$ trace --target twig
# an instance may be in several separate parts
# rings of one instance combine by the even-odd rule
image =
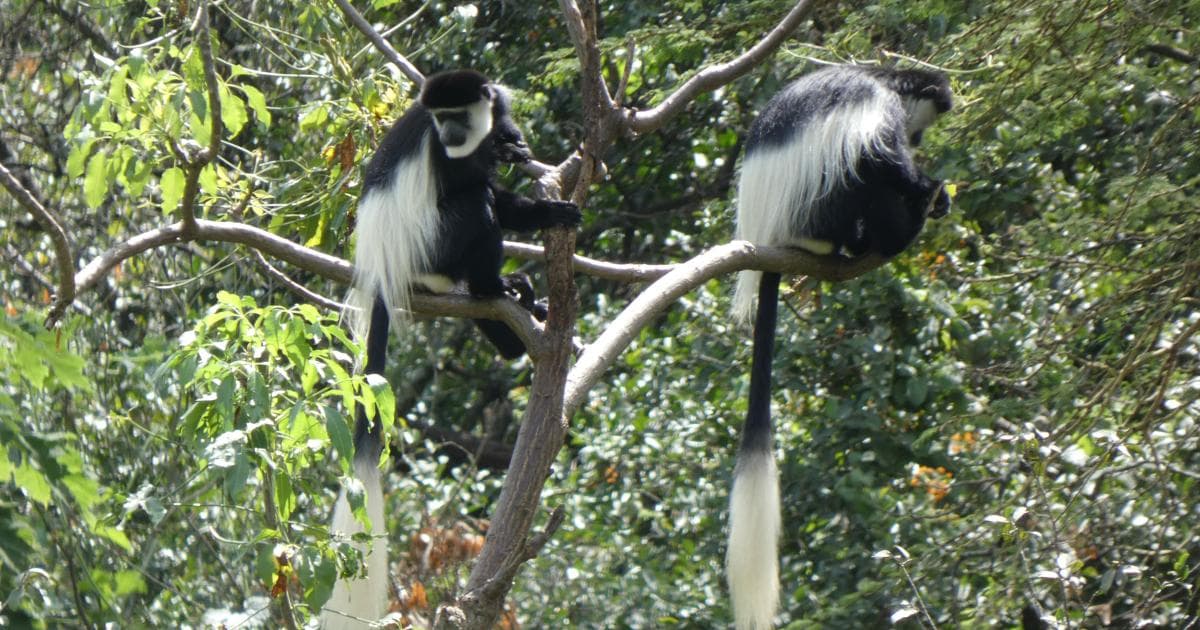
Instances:
[[[747,51],[731,61],[707,67],[693,76],[658,105],[648,110],[626,112],[626,123],[632,131],[643,133],[656,129],[679,112],[701,93],[713,90],[743,76],[764,60],[778,48],[792,31],[796,29],[809,13],[814,0],[799,0],[792,9],[770,33]]]
[[[304,299],[334,312],[339,312],[345,309],[346,305],[321,295],[305,287],[271,264],[259,250],[252,248],[252,253],[263,272],[285,286],[289,290]]]
[[[282,534],[285,530],[281,525],[275,500],[274,470],[268,463],[262,471],[262,482],[264,509],[264,520],[267,527]],[[284,625],[290,630],[297,630],[291,597],[290,589],[285,587],[282,591],[281,597],[277,598],[280,606],[280,613],[283,618]],[[291,563],[291,558],[287,557],[284,561]],[[276,557],[274,562],[279,563],[280,559]]]
[[[0,164],[0,182],[17,201],[34,216],[49,236],[54,246],[59,279],[54,303],[45,321],[47,327],[53,327],[74,300],[77,288],[74,276],[74,259],[67,235],[57,218],[34,197],[3,164]]]
[[[608,262],[579,255],[573,255],[573,269],[577,272],[602,279],[631,283],[652,281],[659,278],[676,267],[672,264],[645,264],[637,263],[625,264]],[[518,242],[504,241],[504,254],[515,259],[545,261],[545,252],[543,247]]]
[[[407,77],[417,85],[423,84],[424,76],[415,66],[397,51],[385,40],[347,0],[334,0],[335,3],[354,27],[358,29],[380,52]]]

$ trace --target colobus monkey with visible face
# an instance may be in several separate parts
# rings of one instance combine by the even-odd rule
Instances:
[[[419,99],[391,128],[366,168],[356,230],[355,285],[350,316],[357,339],[366,339],[366,374],[383,374],[389,324],[397,313],[407,311],[411,293],[417,289],[446,292],[464,280],[472,297],[492,299],[530,290],[499,274],[502,264],[502,228],[521,232],[580,223],[580,211],[571,202],[530,200],[498,186],[494,180],[497,162],[518,163],[532,159],[521,133],[509,116],[509,97],[506,90],[476,71],[462,70],[434,74],[425,80]],[[321,619],[323,628],[361,628],[383,616],[387,609],[389,580],[379,465],[386,419],[376,413],[372,423],[361,406],[356,411],[354,471],[363,483],[368,514],[375,537],[374,544],[365,553],[368,575],[364,580],[338,581]],[[477,325],[504,358],[517,358],[526,351],[519,337],[501,321],[477,320]],[[333,532],[351,535],[362,531],[343,492],[334,509]]]
[[[837,66],[816,71],[799,78],[769,102],[751,127],[739,182],[736,237],[763,245],[798,247],[817,254],[853,257],[872,253],[891,258],[903,250],[917,237],[927,216],[945,216],[951,202],[941,183],[928,177],[915,166],[911,151],[934,118],[952,108],[948,79],[941,73],[873,67]],[[740,273],[734,300],[735,317],[746,321],[752,312],[756,288],[758,297],[748,410],[734,475],[727,556],[727,573],[738,630],[770,629],[778,602],[777,541],[781,524],[778,476],[772,450],[770,387],[780,273]]]

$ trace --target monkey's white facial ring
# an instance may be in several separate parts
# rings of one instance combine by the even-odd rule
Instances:
[[[452,159],[464,158],[474,153],[492,130],[492,100],[485,99],[464,107],[431,110],[439,141],[445,149],[447,156]]]

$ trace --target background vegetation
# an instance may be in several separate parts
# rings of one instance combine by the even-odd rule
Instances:
[[[739,142],[758,108],[790,79],[825,61],[927,63],[951,73],[958,107],[927,135],[921,154],[928,169],[957,185],[956,209],[895,262],[853,281],[787,290],[776,362],[776,411],[784,497],[781,626],[816,627],[1195,627],[1200,599],[1200,257],[1200,133],[1200,11],[1187,0],[819,2],[779,52],[748,75],[699,99],[657,131],[620,140],[603,157],[609,173],[591,192],[576,250],[609,261],[677,263],[729,239]],[[0,196],[0,300],[0,623],[15,627],[303,624],[340,570],[356,562],[330,545],[325,525],[346,462],[353,348],[331,310],[281,279],[337,300],[345,287],[231,244],[185,240],[126,260],[85,289],[54,330],[43,327],[56,285],[53,237],[14,196]],[[575,414],[543,497],[567,517],[542,553],[520,572],[504,624],[528,627],[722,627],[730,620],[721,573],[726,495],[748,382],[748,332],[728,323],[729,277],[695,290],[640,335]],[[77,269],[125,239],[179,220],[193,152],[212,139],[201,48],[192,34],[195,2],[0,0],[0,162],[66,229]],[[414,90],[329,2],[287,3],[227,0],[209,8],[225,139],[215,161],[198,173],[197,215],[249,224],[345,259],[362,163]],[[461,589],[494,504],[529,391],[530,362],[499,363],[464,322],[440,318],[393,345],[394,433],[389,501],[398,612],[417,625]],[[446,3],[375,0],[358,7],[422,71],[473,66],[515,88],[517,117],[543,161],[561,160],[583,140],[577,62],[559,10],[533,2]],[[757,42],[788,10],[775,1],[600,3],[601,52],[610,87],[630,67],[624,104],[651,107],[700,68],[729,59]],[[580,338],[592,340],[643,286],[580,277]],[[527,192],[529,177],[509,171],[506,182]]]

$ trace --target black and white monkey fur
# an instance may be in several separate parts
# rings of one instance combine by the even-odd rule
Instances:
[[[459,70],[428,76],[418,99],[393,126],[366,167],[356,229],[355,284],[349,314],[356,337],[367,341],[366,374],[383,374],[389,323],[408,310],[411,293],[418,289],[445,293],[464,280],[472,297],[490,299],[531,291],[502,276],[502,229],[529,231],[556,226],[578,226],[581,214],[574,204],[558,201],[535,201],[504,189],[494,182],[496,164],[525,162],[532,158],[522,135],[510,117],[508,92],[477,71]],[[357,580],[338,580],[322,615],[322,628],[364,628],[387,613],[389,581],[381,479],[378,464],[382,452],[384,429],[392,419],[369,418],[361,405],[356,410],[354,473],[364,486],[367,513],[374,533],[372,546],[364,551],[368,576]],[[477,320],[479,328],[505,358],[517,358],[526,351],[519,337],[501,321]],[[332,530],[350,536],[362,531],[343,490],[335,507]]]
[[[819,255],[858,256],[875,253],[889,259],[904,250],[918,235],[927,216],[945,216],[951,202],[941,182],[924,175],[913,162],[912,151],[933,119],[951,108],[951,93],[946,76],[936,72],[836,65],[802,76],[770,100],[750,129],[738,188],[737,237],[761,245],[798,247]],[[737,629],[741,630],[771,629],[779,597],[777,545],[781,524],[778,472],[774,461],[770,412],[770,386],[780,273],[740,272],[734,299],[735,318],[745,321],[754,310],[755,293],[758,299],[748,410],[734,475],[726,565]]]

